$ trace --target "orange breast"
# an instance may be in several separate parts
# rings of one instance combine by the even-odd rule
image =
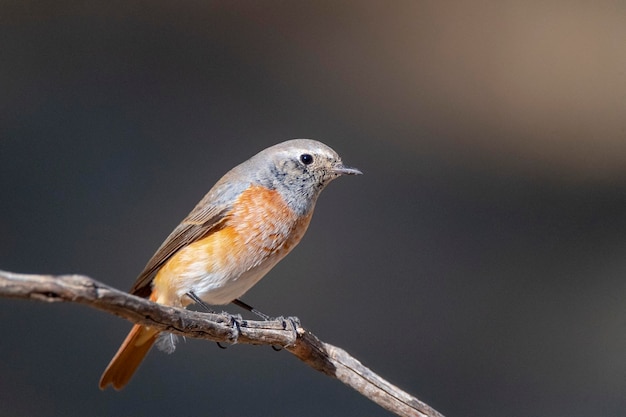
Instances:
[[[224,303],[240,296],[259,280],[272,267],[293,249],[300,240],[308,227],[312,213],[305,216],[298,216],[287,206],[278,192],[255,185],[242,193],[227,216],[224,227],[207,236],[180,249],[159,271],[154,281],[154,288],[157,292],[158,302],[170,305],[188,305],[184,295],[187,291],[201,292],[200,297],[212,300],[211,291],[217,300],[227,299]]]
[[[299,242],[308,227],[312,213],[305,216],[300,217],[287,206],[282,197],[277,191],[258,186],[254,186],[241,194],[230,215],[227,225],[233,227],[245,244],[252,252],[257,251],[265,252],[264,256],[268,256],[277,251],[288,251]]]

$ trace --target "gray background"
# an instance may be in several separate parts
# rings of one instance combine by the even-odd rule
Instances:
[[[298,136],[324,140],[366,175],[337,180],[321,196],[309,231],[301,245],[243,299],[272,315],[295,315],[324,340],[344,348],[379,373],[449,416],[613,416],[626,414],[626,192],[626,7],[623,1],[360,1],[356,2],[132,1],[118,2],[0,2],[0,268],[17,272],[82,273],[126,290],[159,244],[222,174],[266,146]],[[223,351],[211,343],[188,339],[171,357],[154,350],[124,392],[98,390],[99,376],[131,325],[125,321],[85,307],[1,299],[0,415],[7,416],[147,416],[170,415],[254,416],[383,416],[389,414],[344,386],[267,347],[236,346]]]

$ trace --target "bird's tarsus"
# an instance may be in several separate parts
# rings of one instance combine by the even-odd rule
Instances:
[[[193,291],[190,291],[185,294],[197,304],[200,305],[206,312],[215,314],[215,311],[211,309],[209,305],[199,298]]]
[[[254,308],[248,304],[238,299],[232,300],[232,304],[234,304],[256,315],[266,321],[267,321],[271,320],[270,316],[269,316],[258,310]]]

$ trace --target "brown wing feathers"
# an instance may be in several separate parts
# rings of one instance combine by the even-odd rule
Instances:
[[[222,228],[224,223],[226,208],[217,213],[214,213],[202,222],[197,222],[198,217],[195,209],[187,218],[193,217],[195,221],[188,223],[185,219],[168,237],[148,262],[133,286],[130,291],[131,294],[145,298],[149,297],[152,291],[151,284],[157,272],[165,262],[180,249],[185,246],[201,239],[209,234]]]

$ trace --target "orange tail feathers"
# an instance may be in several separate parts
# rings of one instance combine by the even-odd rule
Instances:
[[[151,328],[138,325],[134,325],[130,332],[109,364],[102,375],[99,384],[100,389],[105,389],[110,383],[116,391],[121,389],[127,384],[142,361],[156,340],[159,333],[157,330]]]

